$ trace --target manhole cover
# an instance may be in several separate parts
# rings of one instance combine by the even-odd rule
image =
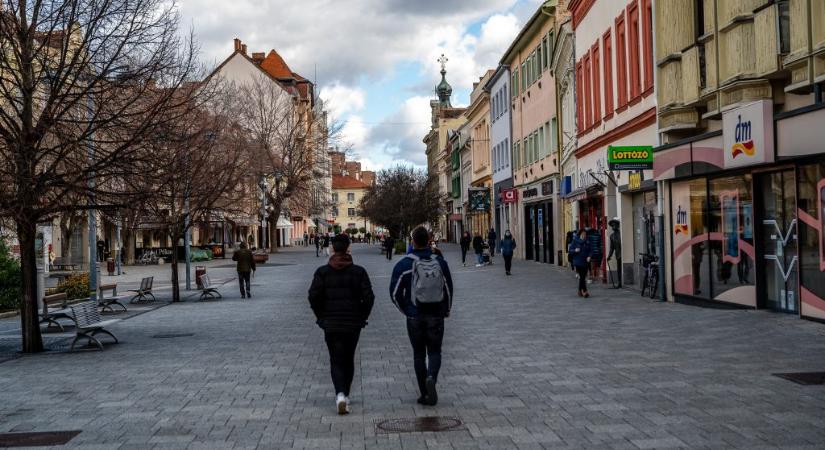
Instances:
[[[170,334],[159,334],[152,336],[153,338],[162,339],[168,339],[172,338],[187,337],[195,335],[192,333],[172,333]]]
[[[800,373],[779,373],[773,375],[802,385],[825,385],[825,372],[802,372]]]
[[[73,430],[71,431],[39,432],[13,433],[0,433],[0,447],[31,447],[42,446],[65,445],[82,431],[78,430]]]
[[[451,431],[463,428],[463,422],[456,417],[442,417],[434,416],[432,417],[422,417],[381,420],[376,422],[376,427],[380,432],[387,433],[426,432],[434,432]]]

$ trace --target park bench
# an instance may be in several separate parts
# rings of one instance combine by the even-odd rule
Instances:
[[[119,321],[119,319],[112,319],[103,321],[97,308],[98,306],[94,301],[86,301],[69,306],[72,312],[76,325],[76,334],[69,351],[73,351],[76,344],[81,338],[86,338],[90,347],[94,343],[103,351],[103,345],[95,336],[100,333],[111,336],[117,344],[117,339],[112,333],[105,329],[105,327]]]
[[[212,284],[210,277],[206,274],[204,274],[199,277],[200,289],[201,293],[200,296],[200,300],[204,300],[208,298],[222,298],[222,295],[218,291],[216,285]]]
[[[50,328],[54,325],[58,327],[60,331],[64,331],[63,325],[59,323],[57,319],[65,319],[74,320],[74,317],[67,305],[68,299],[66,293],[56,293],[58,294],[47,295],[43,297],[43,300],[40,323],[48,323],[47,327]]]
[[[114,312],[112,305],[116,305],[120,307],[125,311],[127,311],[127,307],[119,301],[122,298],[117,296],[117,285],[115,282],[110,284],[101,284],[99,287],[100,294],[98,298],[98,304],[101,309],[101,313],[107,310]],[[112,295],[109,297],[104,296],[106,291],[112,291]]]
[[[140,286],[138,289],[132,289],[128,292],[135,292],[135,295],[130,299],[129,303],[133,303],[147,301],[154,301],[156,300],[152,292],[153,281],[153,277],[146,277],[142,278]]]

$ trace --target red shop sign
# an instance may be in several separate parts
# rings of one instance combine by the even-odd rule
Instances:
[[[518,199],[518,189],[506,189],[502,190],[501,197],[503,203],[517,203]]]

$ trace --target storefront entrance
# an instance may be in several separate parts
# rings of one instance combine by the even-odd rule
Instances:
[[[759,271],[758,306],[784,312],[796,313],[799,309],[798,247],[796,183],[793,169],[755,176],[755,189],[758,195],[756,217],[758,260],[765,262],[758,265]]]
[[[553,263],[554,244],[552,232],[553,228],[552,206],[552,202],[544,202],[535,204],[525,205],[525,212],[525,257],[526,259],[544,263]]]

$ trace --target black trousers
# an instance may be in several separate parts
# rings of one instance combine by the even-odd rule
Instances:
[[[466,256],[468,252],[468,248],[463,248],[463,247],[461,248],[462,264],[465,264],[466,262]]]
[[[495,254],[495,248],[496,244],[495,240],[488,240],[488,244],[490,251],[491,256],[494,256]]]
[[[414,368],[419,389],[422,396],[426,395],[426,377],[431,376],[437,381],[441,365],[441,352],[444,330],[444,317],[421,316],[416,318],[407,318],[407,328],[410,341],[413,349],[414,363]]]
[[[388,260],[391,260],[392,258],[392,254],[394,249],[392,248],[388,248],[386,251],[386,255]]]
[[[248,295],[246,293],[251,293],[250,286],[251,272],[238,272],[239,283],[240,287],[240,292],[242,296]]]
[[[587,292],[587,286],[586,282],[588,273],[588,266],[576,266],[576,271],[579,277],[579,283],[578,288],[580,292]]]
[[[333,383],[335,389],[335,393],[344,393],[344,395],[349,396],[354,376],[354,360],[360,334],[360,330],[356,331],[344,332],[325,332],[325,339],[328,349],[330,357],[330,370]]]
[[[504,260],[506,273],[510,273],[512,265],[513,256],[511,253],[510,255],[502,254],[502,256]]]

